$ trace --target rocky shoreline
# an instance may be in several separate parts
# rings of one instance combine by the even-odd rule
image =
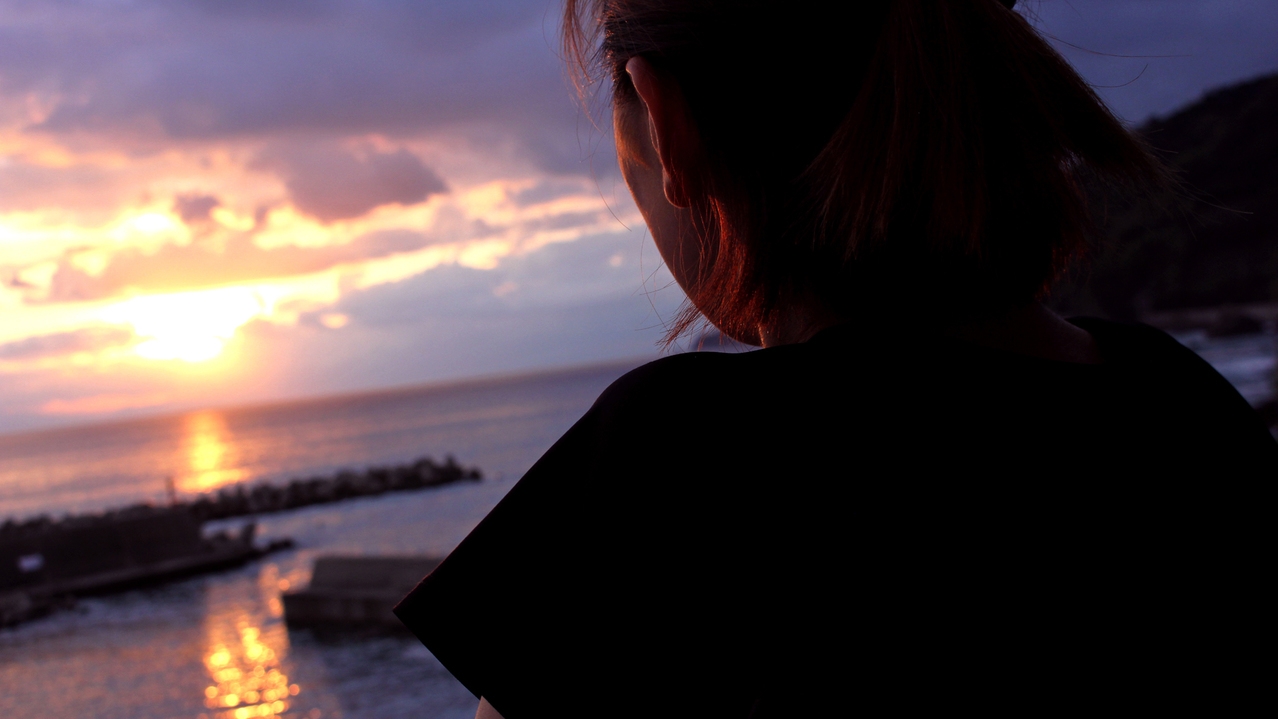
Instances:
[[[385,467],[372,467],[362,471],[342,471],[333,476],[294,479],[283,485],[259,484],[247,489],[242,485],[224,488],[215,494],[203,496],[187,505],[200,520],[212,520],[284,511],[310,505],[329,503],[358,497],[373,496],[396,491],[408,491],[441,486],[458,482],[483,480],[479,468],[462,466],[449,454],[441,464],[429,457],[422,457],[408,464]]]
[[[292,539],[278,538],[265,542],[255,540],[255,522],[247,522],[233,535],[224,529],[209,536],[203,530],[206,521],[263,514],[391,492],[423,489],[483,478],[479,469],[460,466],[450,455],[441,464],[426,456],[408,464],[342,472],[326,477],[297,478],[283,484],[236,485],[183,502],[174,496],[168,505],[139,504],[100,513],[69,515],[54,519],[46,515],[0,524],[0,627],[11,626],[73,603],[76,596],[108,592],[236,566],[274,551],[293,547]]]
[[[462,481],[481,481],[482,473],[478,468],[461,466],[451,455],[441,463],[427,456],[403,465],[369,467],[362,471],[343,470],[335,475],[293,479],[283,484],[261,483],[249,486],[239,483],[190,500],[177,500],[167,505],[137,504],[100,513],[69,515],[59,518],[42,515],[22,520],[8,519],[0,525],[0,541],[61,530],[116,523],[124,520],[161,514],[188,513],[200,522],[285,511],[297,508],[398,491],[408,491],[441,486]]]

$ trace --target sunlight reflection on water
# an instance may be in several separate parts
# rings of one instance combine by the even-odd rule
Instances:
[[[179,490],[186,493],[203,493],[246,479],[249,471],[241,465],[236,445],[229,435],[224,416],[217,412],[200,412],[183,417],[184,430],[183,447],[189,462],[189,473],[179,478],[176,484]]]
[[[464,464],[477,465],[489,476],[522,474],[589,406],[609,383],[634,366],[637,361],[518,377],[323,399],[289,404],[223,409],[19,435],[0,435],[0,519],[38,514],[91,511],[143,501],[164,502],[167,477],[182,496],[212,490],[237,482],[282,481],[375,465],[407,463],[429,453],[439,459],[451,452]]]
[[[207,652],[204,662],[212,683],[205,690],[205,706],[212,710],[224,710],[210,715],[218,719],[245,719],[283,714],[300,693],[299,684],[290,684],[288,675],[281,671],[283,659],[288,655],[288,634],[278,622],[267,625],[265,633],[258,617],[242,612],[233,617],[212,613],[206,618]],[[275,565],[266,565],[259,576],[266,581],[279,574]],[[278,598],[267,604],[274,619],[279,619]]]
[[[279,595],[288,587],[306,585],[315,556],[325,553],[366,554],[435,554],[448,552],[513,484],[509,481],[490,481],[308,508],[260,518],[263,535],[297,537],[301,548],[272,555],[239,569],[115,596],[82,600],[75,608],[0,633],[0,717],[22,719],[40,717],[102,717],[110,719],[248,719],[252,717],[393,719],[424,716],[462,719],[474,715],[477,702],[413,637],[406,635],[329,635],[286,629]]]
[[[182,493],[214,488],[236,481],[274,480],[451,452],[486,471],[486,481],[314,506],[257,518],[260,538],[293,537],[298,546],[234,570],[113,596],[82,600],[76,608],[0,632],[0,718],[99,717],[106,719],[247,719],[254,716],[299,719],[397,719],[401,717],[472,718],[478,702],[410,635],[328,635],[285,628],[280,592],[308,583],[313,561],[318,554],[446,554],[469,532],[520,476],[590,405],[601,391],[634,364],[620,364],[544,375],[270,407],[232,409],[0,439],[0,515],[96,508],[161,497],[167,475]],[[208,531],[234,527],[242,519],[210,524]]]

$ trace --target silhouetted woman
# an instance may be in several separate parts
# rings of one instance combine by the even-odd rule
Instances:
[[[1053,281],[1084,250],[1089,224],[1084,182],[1136,187],[1166,184],[1162,168],[1022,17],[998,0],[883,0],[840,4],[710,0],[567,0],[564,47],[587,81],[597,68],[611,77],[614,127],[621,170],[668,267],[691,301],[671,331],[682,332],[704,317],[727,335],[764,349],[744,354],[683,353],[648,364],[619,379],[397,611],[400,617],[481,701],[480,715],[768,717],[967,711],[1026,714],[1206,708],[1217,714],[1258,691],[1272,607],[1268,487],[1278,469],[1278,447],[1243,399],[1205,363],[1158,330],[1091,319],[1063,320],[1041,304]]]

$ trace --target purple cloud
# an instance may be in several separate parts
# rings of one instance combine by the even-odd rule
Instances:
[[[376,133],[394,137],[420,136],[441,131],[499,133],[532,159],[578,172],[575,141],[576,112],[555,51],[554,7],[546,0],[485,2],[391,0],[232,2],[167,3],[157,0],[99,6],[66,0],[40,3],[0,0],[0,95],[19,99],[31,93],[51,99],[53,109],[30,129],[54,134],[95,133],[147,147],[177,139],[278,138],[302,132],[338,138]]]
[[[374,152],[355,154],[335,147],[293,144],[287,147],[270,150],[259,158],[257,165],[277,171],[284,179],[292,201],[298,209],[325,222],[358,217],[379,206],[394,203],[409,205],[423,201],[431,195],[449,191],[446,183],[416,156],[404,149],[391,152]]]
[[[35,336],[0,344],[0,360],[30,360],[72,354],[79,352],[91,352],[128,344],[134,340],[134,334],[129,330],[112,327],[91,327],[72,331]]]
[[[174,210],[187,226],[209,221],[211,211],[222,204],[218,198],[210,195],[188,194],[175,196],[174,203]]]
[[[582,135],[608,144],[607,132],[594,135],[580,120],[555,50],[558,3],[547,0],[464,1],[334,0],[205,0],[177,3],[156,0],[103,4],[56,0],[0,0],[0,97],[19,105],[27,96],[45,98],[51,108],[29,130],[58,134],[97,134],[149,148],[176,140],[277,139],[306,135],[333,138],[380,134],[394,139],[457,132],[480,144],[509,142],[528,160],[550,173],[611,173],[610,162],[583,162]],[[1119,113],[1134,121],[1173,110],[1211,87],[1278,69],[1278,6],[1267,0],[1023,0],[1024,12],[1040,17],[1042,30],[1062,40],[1061,49],[1099,86]]]

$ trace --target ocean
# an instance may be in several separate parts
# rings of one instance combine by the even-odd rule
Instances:
[[[80,600],[74,608],[0,632],[0,717],[56,717],[248,719],[249,715],[320,718],[473,717],[478,702],[411,636],[327,636],[286,629],[282,616],[281,591],[307,583],[314,558],[321,554],[447,554],[554,441],[580,417],[608,384],[641,362],[635,361],[537,374],[269,406],[204,411],[157,418],[0,437],[0,518],[88,511],[147,501],[166,502],[165,477],[172,477],[179,494],[190,494],[237,482],[277,481],[449,454],[484,471],[484,481],[352,500],[258,517],[259,537],[293,537],[297,549],[270,555],[238,569],[116,595]],[[238,677],[290,691],[286,699],[254,703],[252,712],[225,708]]]
[[[262,406],[204,411],[101,425],[0,436],[0,518],[96,510],[143,501],[164,502],[166,479],[172,477],[178,493],[188,495],[239,482],[276,481],[411,460],[423,455],[453,455],[464,464],[478,466],[491,478],[521,475],[587,408],[608,383],[641,362],[634,361],[536,374]]]
[[[320,718],[472,717],[477,702],[416,640],[406,636],[329,636],[285,629],[280,592],[307,583],[313,559],[320,554],[447,554],[614,379],[639,363],[634,362],[270,406],[215,410],[104,425],[0,436],[0,518],[86,511],[166,498],[166,478],[187,495],[238,482],[277,481],[447,454],[485,471],[485,481],[314,506],[258,518],[259,537],[294,537],[297,549],[273,554],[237,569],[152,588],[79,601],[74,608],[0,632],[0,716],[238,719],[260,716]],[[1189,333],[1178,338],[1210,362],[1255,405],[1272,396],[1276,345],[1269,334],[1217,339]],[[230,710],[226,705],[239,680],[251,692],[249,678],[288,697]]]

